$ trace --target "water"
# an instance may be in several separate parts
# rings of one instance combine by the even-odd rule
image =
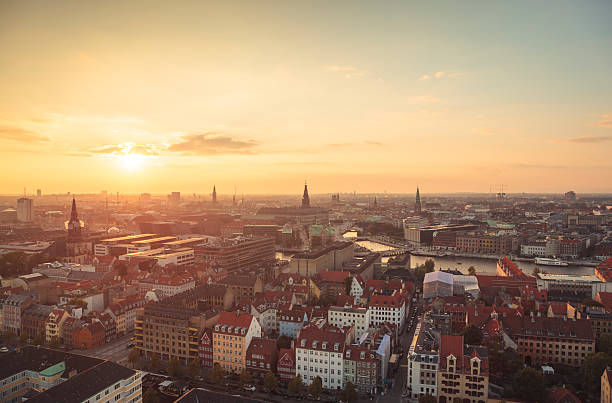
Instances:
[[[358,236],[358,232],[356,231],[350,231],[343,234],[343,237],[348,239],[353,238],[357,238]]]
[[[372,241],[367,240],[365,241],[358,241],[355,243],[374,252],[382,252],[392,250],[396,249],[395,248],[387,245]]]
[[[469,266],[474,266],[477,274],[496,275],[496,260],[459,257],[435,257],[419,256],[411,255],[411,268],[424,263],[428,259],[434,259],[436,271],[440,268],[445,269],[456,269],[467,275]],[[521,270],[528,275],[532,275],[533,269],[537,266],[541,272],[556,274],[571,274],[576,275],[593,274],[593,267],[579,266],[571,266],[563,267],[535,265],[534,263],[526,262],[514,261]]]

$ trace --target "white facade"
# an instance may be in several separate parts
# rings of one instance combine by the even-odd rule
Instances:
[[[296,375],[301,375],[303,382],[308,386],[317,375],[322,379],[322,386],[326,389],[336,389],[344,387],[343,378],[343,348],[340,348],[341,344],[337,343],[339,349],[330,351],[322,351],[317,349],[317,345],[322,345],[326,341],[315,341],[311,343],[303,343],[297,346],[296,351]]]
[[[353,326],[354,328],[356,338],[360,338],[370,327],[370,310],[367,308],[357,308],[333,306],[329,308],[328,315],[328,322],[332,325],[341,328],[348,326]]]
[[[32,222],[33,199],[25,198],[21,198],[17,200],[17,217],[18,221],[23,222]]]
[[[269,333],[274,330],[274,331],[278,330],[277,321],[277,309],[272,307],[268,308],[264,308],[262,312],[259,312],[256,308],[252,306],[251,309],[251,314],[259,323],[264,331],[264,332]]]
[[[531,245],[527,244],[525,245],[521,245],[521,254],[527,256],[536,256],[543,257],[548,256],[546,244],[533,244]]]
[[[408,359],[407,385],[410,391],[410,396],[417,399],[420,395],[429,394],[433,396],[437,396],[437,388],[438,380],[437,376],[439,363],[438,351],[425,349],[417,343],[425,336],[421,334],[422,328],[422,321],[417,325],[412,343],[409,350]]]
[[[355,297],[355,301],[358,301],[363,295],[364,290],[361,284],[357,279],[357,278],[353,276],[352,279],[351,287],[350,291],[350,295]]]

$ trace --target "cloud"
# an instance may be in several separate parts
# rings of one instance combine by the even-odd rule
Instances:
[[[612,140],[612,136],[599,136],[585,135],[587,136],[582,136],[568,139],[565,141],[569,143],[580,144],[590,144],[607,142]]]
[[[407,102],[414,105],[423,104],[436,103],[440,102],[440,99],[436,97],[428,95],[419,95],[417,96],[411,96],[407,98]]]
[[[612,128],[612,113],[610,114],[606,114],[601,116],[601,120],[596,123],[595,124],[596,127],[605,128]]]
[[[161,151],[159,146],[152,144],[138,144],[130,142],[123,143],[114,145],[106,145],[88,150],[90,153],[97,154],[124,155],[133,154],[137,154],[145,156],[155,156],[159,155]]]
[[[422,75],[417,79],[420,81],[427,81],[432,79],[455,78],[463,75],[464,73],[460,71],[456,70],[441,70],[443,71],[438,71],[434,73],[430,73]]]
[[[339,143],[332,143],[327,145],[327,146],[332,147],[343,148],[361,146],[383,146],[383,143],[375,141],[369,140],[364,140],[362,141],[355,142]]]
[[[17,127],[7,126],[0,126],[0,140],[4,140],[20,142],[25,143],[45,143],[50,141],[50,138],[40,135],[29,130]]]
[[[256,153],[254,149],[259,143],[251,140],[238,140],[226,135],[211,132],[200,134],[191,134],[183,135],[179,142],[170,145],[167,149],[167,151],[193,155],[207,155],[230,154],[252,154]]]
[[[328,65],[325,66],[327,70],[333,72],[342,73],[345,78],[362,77],[368,73],[364,70],[359,69],[351,65]]]

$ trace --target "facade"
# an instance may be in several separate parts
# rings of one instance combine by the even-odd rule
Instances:
[[[311,276],[325,270],[335,271],[342,270],[342,266],[346,263],[350,262],[354,257],[354,244],[348,241],[335,243],[325,248],[309,252],[298,253],[292,257],[289,266],[288,271],[292,273],[297,273],[306,276]]]
[[[376,353],[367,348],[355,345],[351,345],[346,347],[344,354],[343,365],[343,371],[344,383],[351,382],[359,392],[369,394],[374,392],[378,384],[379,370],[378,366],[379,362],[376,357]]]
[[[100,346],[105,344],[106,331],[103,325],[99,322],[93,322],[74,329],[73,336],[73,345],[78,348],[83,349],[89,349]]]
[[[328,311],[328,321],[330,325],[340,328],[343,328],[349,326],[353,326],[355,333],[355,337],[358,338],[370,328],[370,311],[368,308],[352,307],[347,307],[331,306]]]
[[[53,341],[59,341],[61,337],[61,329],[65,320],[69,317],[68,312],[62,309],[53,309],[50,313],[47,319],[46,324],[46,339],[47,343],[51,343]]]
[[[46,322],[53,308],[52,306],[37,304],[33,304],[22,311],[21,320],[22,333],[33,339],[38,336],[45,337],[46,333]]]
[[[157,274],[155,274],[148,278],[139,280],[138,284],[140,296],[144,296],[148,291],[155,290],[159,290],[166,297],[167,297],[179,294],[189,290],[195,288],[195,280],[190,274],[183,274],[176,276]]]
[[[376,327],[386,323],[390,323],[396,326],[401,332],[403,329],[407,308],[408,298],[406,290],[394,290],[392,291],[381,292],[370,296],[368,303],[368,307],[370,311],[370,325]]]
[[[320,297],[325,297],[334,301],[335,301],[338,295],[346,295],[346,279],[350,277],[350,272],[344,271],[322,270],[313,276],[312,280],[320,291]]]
[[[457,250],[461,252],[472,253],[499,254],[506,254],[512,251],[512,238],[508,236],[502,235],[483,234],[475,233],[459,233],[456,239]]]
[[[196,264],[204,264],[213,269],[226,272],[232,272],[274,261],[275,255],[274,239],[265,237],[260,238],[237,238],[213,240],[194,246]]]
[[[440,347],[437,394],[439,403],[451,403],[459,398],[462,402],[479,403],[484,403],[488,400],[489,366],[487,349],[479,346],[464,346],[463,336],[457,336],[441,335]]]
[[[252,339],[250,344],[246,351],[246,371],[257,378],[263,379],[268,372],[272,372],[276,371],[278,354],[277,343],[275,339],[268,339],[256,337]]]
[[[601,376],[601,392],[600,403],[612,403],[612,371],[609,367],[604,370]]]
[[[453,294],[453,276],[452,274],[440,271],[433,271],[435,272],[426,273],[423,283],[423,297],[427,299],[428,298],[452,296]]]
[[[212,332],[213,338],[213,364],[218,362],[225,371],[232,372],[239,374],[245,370],[246,366],[246,353],[253,338],[262,336],[261,324],[251,315],[231,312],[222,312],[219,316],[218,320]]]
[[[200,341],[199,354],[201,366],[203,368],[212,368],[213,364],[213,358],[212,335],[212,329],[206,329],[202,334]]]
[[[433,323],[422,320],[417,325],[415,329],[415,333],[408,352],[408,358],[407,387],[411,397],[416,399],[420,396],[428,394],[433,396],[437,396],[439,360],[438,342],[434,332],[432,332]]]
[[[279,357],[277,365],[277,374],[281,383],[287,383],[293,379],[296,375],[295,349],[291,348],[289,349],[280,349],[278,356]]]
[[[301,375],[304,384],[309,385],[315,377],[319,376],[322,380],[322,386],[326,389],[341,389],[344,385],[343,369],[344,365],[343,358],[348,336],[340,329],[330,326],[324,326],[320,328],[313,324],[306,327],[299,332],[295,350],[296,352],[296,375]]]
[[[300,331],[308,322],[308,316],[306,311],[298,308],[291,309],[282,309],[278,311],[278,316],[277,318],[279,330],[279,336],[282,335],[295,339]]]
[[[33,221],[33,199],[27,198],[19,198],[17,201],[17,217],[18,221],[23,222],[29,222]]]
[[[243,298],[252,298],[258,293],[263,292],[263,282],[260,277],[248,276],[230,276],[219,281],[218,284],[226,287],[231,290],[236,301],[237,301]]]
[[[11,332],[18,336],[21,334],[22,324],[21,325],[22,312],[31,305],[32,305],[33,301],[32,297],[24,294],[14,294],[9,296],[3,301],[2,310],[2,332]]]

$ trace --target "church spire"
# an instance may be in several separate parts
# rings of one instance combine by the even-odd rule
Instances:
[[[216,186],[214,184],[213,188],[212,197],[212,203],[215,204],[216,204],[217,200]]]
[[[71,213],[70,219],[68,223],[68,238],[71,240],[77,240],[81,238],[81,223],[78,216],[75,198],[73,197]]]
[[[415,213],[421,213],[421,202],[419,188],[417,185],[416,195],[415,206]]]
[[[310,202],[307,185],[306,180],[305,183],[302,202],[302,208],[310,208]]]

